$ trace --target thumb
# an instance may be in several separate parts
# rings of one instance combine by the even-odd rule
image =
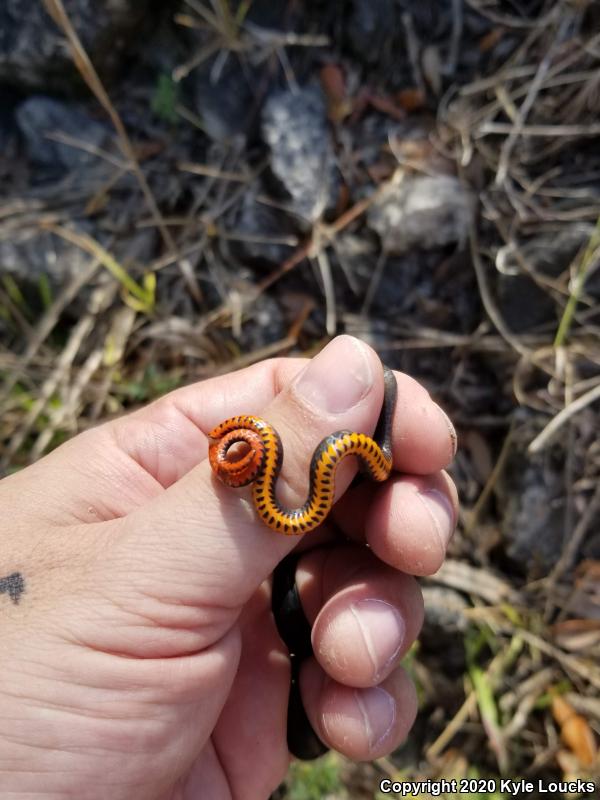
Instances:
[[[231,627],[241,608],[280,561],[299,542],[297,537],[282,536],[263,525],[250,501],[250,488],[230,489],[215,478],[206,458],[171,487],[118,523],[124,527],[116,541],[121,567],[116,574],[126,574],[128,592],[136,591],[159,608],[171,635],[174,628],[186,631],[186,648],[195,651],[211,645]],[[304,503],[308,490],[309,465],[315,448],[324,437],[341,428],[373,433],[383,400],[383,373],[380,360],[372,349],[353,337],[339,336],[314,358],[260,414],[279,431],[285,453],[276,492],[282,506],[295,507]],[[356,469],[353,459],[342,462],[336,474],[336,499],[346,489]],[[179,637],[164,635],[160,655],[179,655]]]

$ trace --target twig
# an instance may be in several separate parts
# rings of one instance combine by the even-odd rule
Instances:
[[[556,35],[546,55],[540,64],[535,76],[528,89],[527,94],[518,112],[518,116],[511,128],[510,133],[503,145],[500,154],[495,181],[496,185],[503,185],[507,176],[510,158],[514,147],[519,137],[523,134],[525,121],[537,97],[548,72],[551,66],[554,55],[572,21],[571,14],[565,14],[561,22]]]
[[[61,0],[42,0],[48,13],[65,34],[75,63],[83,79],[107,113],[118,135],[121,147],[135,175],[150,211],[160,232],[167,249],[175,253],[178,249],[168,229],[163,223],[160,210],[135,154],[135,150],[124,125],[101,81],[74,28]],[[187,285],[197,302],[201,302],[202,295],[195,277],[190,281],[190,276],[182,271]]]
[[[18,365],[7,377],[0,396],[0,403],[5,402],[17,382],[59,320],[61,313],[70,304],[82,287],[90,281],[99,266],[99,261],[95,259],[75,275],[63,289],[43,315],[29,339],[26,350],[19,359]]]
[[[88,305],[88,311],[79,320],[71,331],[67,342],[59,357],[52,374],[44,381],[38,397],[30,408],[18,429],[13,435],[6,447],[0,465],[4,470],[9,465],[11,457],[17,452],[22,445],[57,388],[66,377],[84,341],[93,329],[97,314],[101,307],[111,300],[117,289],[118,284],[112,281],[99,287],[93,292]]]
[[[598,484],[595,491],[584,512],[581,516],[567,543],[565,548],[549,577],[550,581],[554,584],[559,580],[566,571],[570,569],[574,562],[582,542],[597,514],[600,509],[600,484]]]
[[[531,443],[528,448],[529,453],[534,454],[540,451],[546,446],[548,442],[569,419],[589,405],[600,398],[600,381],[598,384],[560,411]]]

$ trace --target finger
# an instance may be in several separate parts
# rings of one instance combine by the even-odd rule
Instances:
[[[308,554],[300,560],[296,573],[296,581],[303,609],[312,626],[312,641],[315,658],[327,674],[337,682],[353,687],[375,686],[393,672],[417,636],[423,622],[423,603],[421,593],[414,579],[385,565],[363,546],[325,548]]]
[[[371,760],[385,755],[398,747],[406,737],[415,719],[417,708],[416,692],[412,683],[404,670],[399,666],[379,686],[366,688],[352,688],[328,678],[314,659],[309,659],[303,664],[300,675],[300,685],[306,711],[312,726],[324,743],[347,757],[356,760]]]
[[[395,373],[398,386],[398,398],[393,421],[392,438],[393,462],[395,471],[426,475],[444,468],[450,464],[456,454],[457,444],[457,436],[453,425],[441,407],[433,401],[426,389],[413,378],[403,373]]]
[[[407,475],[394,477],[383,485],[362,484],[348,491],[341,502],[337,504],[333,512],[333,519],[345,535],[357,541],[366,541],[380,559],[395,568],[412,575],[431,575],[440,568],[456,525],[458,514],[458,497],[456,487],[448,474],[442,471],[429,476]]]

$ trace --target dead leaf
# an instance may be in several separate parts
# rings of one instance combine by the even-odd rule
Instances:
[[[556,643],[563,648],[571,651],[588,650],[596,645],[600,644],[600,620],[590,619],[571,619],[557,623],[550,628]]]
[[[395,95],[399,104],[405,111],[410,112],[421,109],[426,105],[426,95],[424,91],[416,87],[412,87],[400,91]]]
[[[320,79],[322,87],[327,99],[329,118],[334,122],[339,122],[349,115],[352,111],[353,106],[347,95],[345,76],[341,67],[336,64],[330,63],[323,66],[320,71]]]
[[[481,53],[486,53],[492,50],[501,39],[505,33],[505,29],[501,28],[493,28],[479,40],[479,49]]]
[[[597,746],[594,734],[587,720],[581,715],[562,697],[555,695],[552,701],[552,711],[554,718],[561,730],[561,739],[577,758],[581,766],[588,767],[595,763],[597,756]]]

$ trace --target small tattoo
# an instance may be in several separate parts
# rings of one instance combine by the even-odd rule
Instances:
[[[22,574],[17,572],[3,578],[0,578],[0,594],[7,593],[14,604],[18,604],[21,596],[25,589],[25,582]]]

